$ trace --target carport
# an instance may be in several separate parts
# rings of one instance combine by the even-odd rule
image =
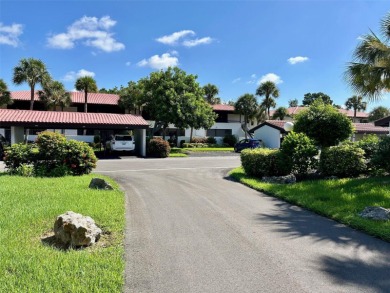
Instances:
[[[129,114],[90,113],[70,112],[44,111],[16,110],[8,109],[0,109],[0,128],[11,127],[11,144],[22,142],[24,141],[24,129],[85,129],[108,130],[133,130],[136,147],[136,153],[141,156],[146,156],[146,131],[149,127],[149,123],[140,116]]]

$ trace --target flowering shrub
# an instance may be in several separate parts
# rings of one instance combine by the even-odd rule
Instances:
[[[19,144],[14,144],[9,147],[5,150],[4,161],[6,167],[9,173],[13,174],[16,170],[18,168],[23,164],[27,165],[31,164],[35,161],[38,154],[38,148],[33,144],[27,144],[29,145],[23,143]]]
[[[66,142],[65,147],[64,159],[63,163],[69,169],[71,174],[76,175],[89,174],[96,165],[97,159],[92,149],[87,143],[74,140],[70,140]]]
[[[148,156],[153,157],[161,158],[165,158],[168,157],[171,149],[168,142],[159,137],[150,139],[148,144],[147,151]]]

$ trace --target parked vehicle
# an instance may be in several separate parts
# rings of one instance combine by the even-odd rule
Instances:
[[[244,149],[250,148],[251,149],[262,147],[262,143],[260,140],[252,139],[244,139],[242,140],[241,140],[235,144],[234,149],[235,152],[240,152]]]
[[[108,141],[107,143],[107,147],[112,151],[134,151],[135,149],[135,142],[132,135],[115,135],[112,140]]]

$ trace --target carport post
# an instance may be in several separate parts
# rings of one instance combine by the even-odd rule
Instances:
[[[19,143],[24,142],[24,127],[11,126],[11,144]]]
[[[136,150],[140,156],[145,157],[146,157],[146,129],[136,129],[134,132],[135,137],[136,149]]]

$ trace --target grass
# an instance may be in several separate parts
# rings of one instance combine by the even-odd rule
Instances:
[[[230,176],[242,183],[250,187],[268,194],[282,199],[327,217],[374,236],[390,242],[390,221],[376,221],[362,218],[357,215],[367,206],[381,206],[385,208],[390,208],[390,177],[363,178],[328,180],[304,181],[289,185],[265,183],[259,179],[247,176],[241,167],[231,171]]]
[[[50,178],[31,178],[12,176],[0,174],[0,253],[1,257],[0,266],[0,292],[121,292],[124,281],[123,239],[124,225],[124,198],[123,194],[112,180],[106,179],[115,187],[115,191],[108,191],[90,190],[88,187],[90,180],[97,175],[89,175],[77,177]],[[91,216],[102,229],[104,234],[100,241],[93,247],[77,250],[59,250],[41,240],[51,234],[56,216],[70,210]]]
[[[170,151],[169,157],[187,157],[188,155],[180,148],[171,148],[171,153]]]
[[[184,151],[195,152],[233,152],[234,150],[234,148],[232,147],[207,147],[203,148],[183,148]]]

